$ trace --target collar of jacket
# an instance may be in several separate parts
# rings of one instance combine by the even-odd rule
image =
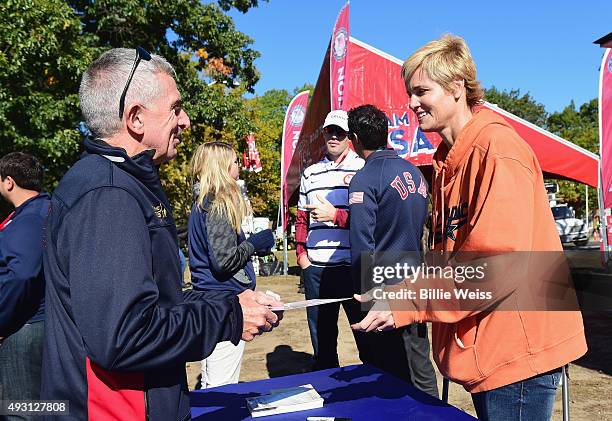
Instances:
[[[19,207],[15,208],[15,209],[12,215],[12,219],[13,219],[31,203],[37,200],[41,199],[45,199],[49,200],[50,199],[50,195],[46,192],[42,192],[37,195],[30,198],[21,204]]]
[[[125,149],[111,146],[102,139],[89,137],[84,140],[85,154],[91,154],[102,155],[111,161],[121,169],[131,174],[138,179],[147,184],[159,180],[158,168],[153,162],[154,150],[146,150],[132,157],[128,156]]]
[[[392,148],[385,148],[387,149],[377,150],[372,152],[365,160],[367,162],[374,159],[386,157],[398,157],[396,150]]]

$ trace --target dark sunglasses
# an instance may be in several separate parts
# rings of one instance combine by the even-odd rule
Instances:
[[[129,76],[120,98],[119,105],[119,118],[122,119],[123,114],[124,110],[125,100],[126,94],[134,74],[141,60],[151,61],[151,54],[141,47],[139,45],[136,49],[136,56]]]
[[[343,139],[349,135],[350,134],[341,128],[336,126],[328,126],[323,129],[325,133],[331,136],[335,135],[338,139]]]

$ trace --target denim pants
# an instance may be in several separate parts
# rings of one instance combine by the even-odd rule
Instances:
[[[479,420],[486,421],[549,421],[551,416],[557,388],[561,375],[561,368],[492,390],[472,394],[472,398]]]
[[[44,321],[24,325],[19,331],[5,339],[0,348],[0,400],[40,400],[41,374]],[[40,419],[29,416],[5,416],[7,420]]]

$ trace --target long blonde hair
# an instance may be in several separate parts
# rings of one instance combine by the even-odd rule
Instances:
[[[202,210],[205,198],[209,195],[211,213],[226,217],[238,234],[240,232],[242,220],[253,212],[248,203],[243,197],[239,187],[230,174],[230,170],[235,154],[231,145],[223,142],[211,142],[201,144],[196,150],[191,161],[191,173],[192,181],[199,182],[199,190],[197,198],[197,204]]]

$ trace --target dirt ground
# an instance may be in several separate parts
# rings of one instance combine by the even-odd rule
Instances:
[[[570,413],[572,421],[612,421],[612,312],[591,312],[584,314],[585,325],[589,347],[587,355],[570,366]],[[272,332],[257,338],[252,342],[246,344],[245,353],[241,371],[240,381],[249,381],[298,373],[308,370],[312,355],[305,310],[286,311],[280,326]],[[298,294],[298,276],[258,277],[258,289],[264,291],[269,289],[280,294],[285,302],[289,302],[304,299],[303,294]],[[338,351],[341,365],[359,364],[356,347],[345,315],[342,310],[339,327]],[[475,416],[470,396],[462,387],[456,384],[451,384],[449,392],[449,403]],[[582,253],[569,251],[568,255],[574,267],[597,267],[599,258],[596,253]],[[199,363],[187,363],[189,388],[194,389],[198,386]],[[561,389],[559,387],[553,420],[562,420]],[[438,373],[439,390],[442,390],[442,380]],[[290,265],[296,262],[290,258]]]

